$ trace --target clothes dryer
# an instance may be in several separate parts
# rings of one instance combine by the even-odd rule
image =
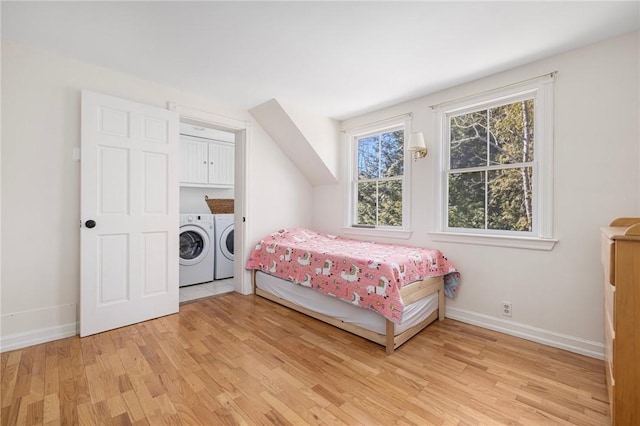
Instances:
[[[215,235],[213,218],[213,214],[180,214],[180,270],[179,287],[200,283],[214,280],[215,253]]]
[[[233,277],[234,273],[233,269],[234,261],[234,214],[214,214],[215,234],[215,279],[221,279]]]

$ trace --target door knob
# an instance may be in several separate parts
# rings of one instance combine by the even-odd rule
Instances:
[[[96,226],[96,222],[93,220],[88,220],[85,222],[85,226],[88,228],[94,228]]]

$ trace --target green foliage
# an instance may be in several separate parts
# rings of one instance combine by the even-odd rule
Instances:
[[[363,183],[358,183],[358,192],[357,215],[357,224],[375,226],[377,223],[377,211],[376,207],[377,199],[377,182],[365,182]]]
[[[526,174],[528,182],[531,182],[531,167],[498,170],[489,172],[488,203],[488,229],[519,231],[531,231],[531,217],[527,214],[526,207],[527,203],[531,205],[531,192],[530,187],[525,194],[523,187],[523,174]],[[530,197],[525,200],[525,196]]]
[[[467,173],[453,173],[449,175],[449,226],[460,228],[483,229],[485,222],[484,192],[485,184],[485,176],[484,172],[469,172]]]
[[[378,224],[384,226],[402,226],[402,181],[398,180],[391,181],[381,182],[378,185]]]
[[[448,221],[448,226],[472,229],[488,229],[518,231],[532,231],[532,193],[533,171],[531,164],[534,155],[533,110],[533,99],[450,117],[450,159]]]

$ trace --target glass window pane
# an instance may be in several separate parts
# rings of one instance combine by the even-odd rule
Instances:
[[[456,169],[483,166],[487,166],[487,109],[450,118],[450,169]]]
[[[517,168],[488,171],[488,229],[515,231],[532,231],[532,167]]]
[[[485,229],[485,172],[469,172],[467,173],[451,173],[449,177],[448,227],[475,229]]]
[[[534,133],[533,129],[534,111],[534,99],[530,99],[489,109],[490,147],[490,158],[491,164],[513,164],[533,161],[534,149]]]
[[[382,226],[402,226],[402,183],[398,180],[394,180],[392,181],[380,182],[378,188],[378,224]]]
[[[358,179],[375,179],[379,177],[379,140],[377,135],[372,137],[369,137],[358,139]]]
[[[380,171],[381,177],[392,177],[401,176],[404,171],[404,130],[398,130],[391,132],[381,134],[380,157]]]
[[[361,183],[358,183],[358,188],[357,217],[356,223],[360,225],[376,225],[377,209],[377,186],[376,182],[365,182]]]

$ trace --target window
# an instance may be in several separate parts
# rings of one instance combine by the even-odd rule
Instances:
[[[443,158],[441,223],[440,227],[443,234],[455,234],[450,239],[436,234],[436,241],[462,241],[461,236],[468,235],[474,236],[475,241],[467,239],[467,242],[522,246],[518,239],[526,239],[526,248],[536,248],[531,239],[545,239],[541,247],[548,250],[553,247],[552,232],[552,77],[548,76],[480,97],[468,98],[439,110]]]
[[[367,229],[372,230],[387,231],[386,236],[393,236],[393,231],[402,231],[408,229],[408,195],[407,168],[408,162],[405,147],[406,117],[381,123],[373,127],[361,128],[348,134],[350,144],[349,155],[350,160],[349,199],[349,212],[346,220],[350,233],[367,233]]]
[[[449,165],[447,173],[448,200],[447,215],[447,227],[465,229],[532,232],[532,192],[535,136],[533,127],[534,121],[534,99],[528,98],[519,101],[466,113],[448,116],[449,144]]]

